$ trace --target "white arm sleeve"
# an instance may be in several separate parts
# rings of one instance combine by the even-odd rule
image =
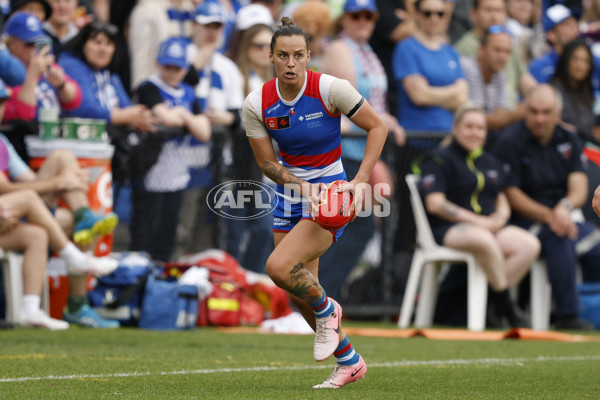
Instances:
[[[335,109],[341,112],[349,118],[352,118],[364,103],[364,99],[356,89],[351,85],[349,81],[342,79],[334,79],[331,83],[327,99],[329,104],[335,107]]]
[[[262,109],[261,88],[250,93],[245,100],[243,106],[243,110],[242,123],[246,131],[247,137],[258,138],[269,136],[262,119]]]

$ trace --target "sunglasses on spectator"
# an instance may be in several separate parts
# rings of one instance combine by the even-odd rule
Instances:
[[[368,21],[374,20],[375,18],[375,14],[368,12],[359,12],[355,13],[351,13],[349,14],[351,18],[355,21],[357,21],[361,19],[362,18],[366,19]]]
[[[488,34],[494,34],[505,33],[509,35],[511,35],[511,33],[505,26],[501,25],[492,25],[487,29]]]
[[[270,47],[270,43],[258,43],[255,42],[251,43],[251,46],[258,50],[262,50]]]
[[[116,36],[118,32],[118,28],[114,25],[113,24],[105,23],[97,20],[90,23],[90,26],[94,32],[101,32],[105,33],[110,36]]]
[[[427,18],[431,18],[432,15],[436,15],[440,18],[444,17],[445,13],[445,11],[438,11],[422,10],[421,13]]]

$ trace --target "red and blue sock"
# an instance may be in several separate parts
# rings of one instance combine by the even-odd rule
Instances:
[[[315,314],[316,318],[323,318],[329,316],[335,309],[333,302],[329,299],[324,290],[321,298],[316,302],[310,304]]]
[[[347,335],[339,344],[335,351],[333,353],[335,357],[338,364],[348,366],[353,365],[359,362],[359,354],[355,352],[354,348],[350,343]]]

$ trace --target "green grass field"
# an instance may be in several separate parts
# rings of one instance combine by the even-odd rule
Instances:
[[[314,390],[311,386],[327,378],[335,360],[317,363],[312,359],[312,336],[243,334],[222,333],[212,327],[183,332],[156,332],[124,328],[107,331],[90,330],[73,327],[67,331],[55,332],[21,328],[0,332],[0,399],[261,399],[577,399],[600,399],[600,342],[577,343],[507,340],[491,342],[442,341],[419,338],[402,339],[392,338],[350,337],[351,341],[367,362],[368,372],[365,379],[338,390]],[[394,328],[392,324],[360,323],[344,322],[348,326]]]

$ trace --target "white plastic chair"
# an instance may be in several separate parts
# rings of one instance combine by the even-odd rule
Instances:
[[[5,250],[0,247],[0,261],[2,264],[6,310],[5,318],[7,322],[18,323],[19,321],[20,310],[23,293],[23,272],[22,270],[23,256],[15,252]],[[49,294],[47,280],[44,276],[44,281],[42,297],[42,308],[49,312],[49,302],[48,298]]]
[[[538,259],[534,263],[530,272],[530,301],[531,323],[532,329],[536,330],[545,331],[549,329],[550,316],[551,310],[551,286],[548,279],[546,263],[542,259]]]
[[[434,239],[418,188],[419,176],[408,174],[405,178],[410,191],[410,197],[416,226],[418,246],[414,253],[402,304],[398,326],[403,329],[409,326],[413,311],[418,287],[421,279],[419,300],[416,313],[415,328],[425,328],[431,326],[437,297],[438,287],[437,278],[444,264],[458,262],[466,263],[468,270],[468,319],[467,326],[470,331],[481,331],[485,329],[488,284],[487,279],[483,271],[477,264],[474,256],[470,253],[456,250],[437,244]]]

